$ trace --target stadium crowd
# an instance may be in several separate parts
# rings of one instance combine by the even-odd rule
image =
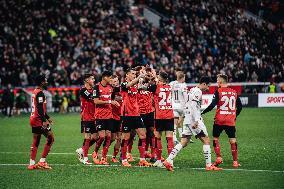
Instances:
[[[15,86],[24,86],[33,85],[34,76],[42,72],[48,77],[48,81],[51,86],[59,86],[80,85],[82,75],[91,72],[98,76],[105,70],[112,70],[122,77],[129,66],[140,64],[150,66],[166,72],[170,75],[170,80],[174,80],[176,68],[182,68],[187,75],[186,82],[196,82],[200,76],[205,75],[214,77],[218,73],[224,73],[228,75],[230,81],[237,82],[274,81],[279,82],[284,81],[284,65],[283,60],[284,56],[283,25],[277,25],[273,28],[269,28],[267,24],[257,25],[255,21],[246,19],[242,14],[242,10],[237,8],[238,4],[227,0],[217,2],[213,0],[207,1],[182,0],[174,1],[145,1],[149,6],[156,8],[153,2],[157,3],[167,11],[163,12],[171,19],[162,19],[160,28],[156,28],[142,18],[137,18],[131,15],[130,8],[126,0],[101,0],[93,1],[67,0],[61,1],[57,0],[43,1],[36,0],[14,1],[3,0],[1,4],[0,15],[0,86],[6,86],[10,83]]]

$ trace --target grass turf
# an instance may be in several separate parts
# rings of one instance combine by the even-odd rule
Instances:
[[[68,153],[66,154],[50,154],[48,157],[48,163],[57,165],[53,165],[53,170],[37,170],[31,171],[27,170],[25,165],[20,165],[29,163],[29,150],[32,139],[29,124],[29,115],[23,115],[18,117],[8,118],[0,117],[0,188],[48,188],[52,187],[59,188],[173,188],[284,188],[284,129],[283,125],[284,119],[284,108],[265,108],[261,109],[251,108],[245,108],[238,119],[237,126],[237,130],[239,158],[243,170],[227,170],[215,172],[207,172],[204,170],[197,170],[192,168],[204,168],[204,160],[202,152],[202,145],[200,141],[196,140],[181,152],[175,160],[175,164],[178,168],[173,172],[168,172],[164,169],[154,168],[144,168],[134,167],[130,168],[118,167],[98,167],[94,166],[88,167],[79,164],[74,150],[82,144],[82,136],[80,133],[80,123],[79,114],[69,114],[63,115],[55,114],[51,114],[55,122],[53,129],[55,136],[55,142],[50,153]],[[232,158],[227,137],[224,132],[221,137],[221,151],[224,161],[223,168],[228,169],[232,169]],[[212,132],[213,112],[203,116],[209,133]],[[45,141],[43,136],[39,149],[37,158],[39,160]],[[138,157],[137,140],[133,148],[133,154]],[[212,160],[216,159],[212,148]],[[113,148],[111,147],[108,154],[112,154]],[[267,171],[252,171],[254,170],[269,170]],[[164,157],[166,157],[166,150],[164,150]]]

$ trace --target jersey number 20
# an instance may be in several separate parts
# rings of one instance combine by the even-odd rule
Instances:
[[[222,96],[221,101],[224,102],[221,106],[220,109],[222,110],[226,110],[224,111],[229,110],[235,110],[236,106],[236,100],[235,96],[229,96],[231,97],[226,96]]]

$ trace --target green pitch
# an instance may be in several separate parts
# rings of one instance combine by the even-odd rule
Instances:
[[[79,114],[71,114],[65,115],[51,114],[55,122],[53,129],[55,136],[55,141],[50,154],[47,160],[52,166],[54,170],[38,170],[30,171],[26,169],[26,165],[29,161],[29,149],[32,141],[31,132],[29,125],[29,115],[24,115],[19,117],[7,118],[0,117],[0,188],[115,188],[129,188],[133,189],[140,188],[224,188],[284,188],[284,108],[270,109],[251,109],[245,108],[238,120],[237,125],[237,129],[239,156],[239,160],[242,165],[241,169],[235,170],[232,167],[232,160],[229,143],[224,132],[221,138],[221,152],[225,163],[221,165],[225,170],[217,172],[207,172],[200,168],[204,168],[204,160],[202,152],[202,144],[197,140],[182,151],[176,159],[175,164],[176,168],[174,172],[169,172],[164,169],[156,168],[142,168],[138,167],[126,168],[118,166],[116,167],[108,167],[86,166],[79,164],[75,152],[76,148],[82,145],[82,137],[80,133],[80,123]],[[212,130],[213,113],[203,116],[210,134]],[[37,160],[39,160],[46,139],[43,136],[38,153]],[[133,152],[134,156],[138,156],[137,142],[136,140]],[[113,151],[112,146],[109,151],[110,155]],[[212,153],[212,160],[215,159],[214,153]],[[164,157],[166,157],[166,150],[164,150]],[[131,164],[134,166],[137,162]]]

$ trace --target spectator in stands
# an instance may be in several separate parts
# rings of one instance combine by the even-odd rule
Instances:
[[[20,115],[23,110],[26,113],[30,112],[28,111],[29,105],[28,106],[27,98],[23,90],[21,89],[20,89],[17,94],[16,97],[16,115]]]
[[[6,116],[11,117],[13,115],[14,101],[15,96],[14,95],[14,91],[11,84],[8,84],[7,88],[4,90],[2,98],[2,102],[4,109],[3,114]]]

